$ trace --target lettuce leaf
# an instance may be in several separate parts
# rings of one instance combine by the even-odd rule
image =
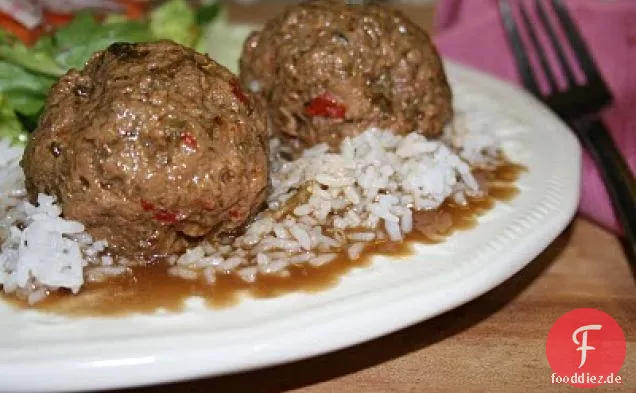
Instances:
[[[216,0],[211,3],[207,4],[203,4],[197,8],[195,12],[195,16],[196,24],[201,27],[207,26],[208,24],[213,22],[219,15],[221,11],[221,6]]]
[[[54,77],[61,76],[66,70],[56,62],[52,55],[52,48],[50,40],[42,39],[32,48],[28,48],[18,40],[10,36],[5,32],[0,29],[0,59],[7,61],[20,66],[29,71]]]
[[[9,103],[9,102],[4,96],[0,94],[0,139],[10,138],[14,144],[21,144],[27,143],[28,135],[18,118],[14,110]]]
[[[200,31],[199,27],[196,23],[196,14],[194,9],[184,0],[172,0],[153,10],[150,14],[150,31],[155,39],[169,39],[186,46],[193,46],[198,40],[200,36]]]
[[[93,53],[104,49],[116,42],[138,42],[149,41],[153,38],[150,32],[146,21],[128,21],[105,23],[98,23],[92,15],[87,13],[79,13],[70,24],[58,30],[52,37],[55,48],[55,60],[63,69],[67,70],[72,68],[81,69]]]
[[[33,115],[39,113],[43,107],[49,90],[56,79],[30,72],[21,66],[0,60],[0,94],[9,102],[14,110],[27,116]]]

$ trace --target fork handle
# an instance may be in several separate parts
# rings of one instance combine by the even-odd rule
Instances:
[[[601,120],[597,118],[585,118],[573,122],[583,143],[588,149],[596,163],[611,199],[617,217],[622,224],[627,243],[628,252],[632,253],[629,257],[636,258],[636,181],[634,176],[607,129]]]

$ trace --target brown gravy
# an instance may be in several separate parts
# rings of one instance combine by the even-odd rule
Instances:
[[[292,267],[290,276],[285,278],[266,276],[260,276],[256,283],[249,284],[232,275],[218,276],[216,283],[212,285],[197,281],[190,281],[168,275],[166,265],[159,263],[133,269],[133,274],[111,280],[105,283],[86,283],[79,295],[71,296],[69,292],[60,292],[52,294],[45,300],[30,307],[41,311],[72,316],[115,316],[136,313],[153,313],[160,309],[175,312],[182,310],[187,298],[197,296],[203,298],[208,305],[214,307],[227,307],[238,303],[243,294],[258,298],[276,297],[291,292],[315,292],[327,289],[337,284],[341,276],[353,269],[368,266],[374,255],[386,255],[398,258],[411,255],[413,243],[438,243],[456,231],[470,229],[478,223],[477,218],[492,208],[497,201],[506,201],[516,197],[518,190],[514,183],[526,168],[515,164],[507,164],[490,171],[476,173],[488,187],[488,197],[471,199],[467,207],[447,203],[436,211],[415,213],[414,218],[414,230],[403,243],[382,242],[367,248],[360,259],[353,261],[344,256],[322,267]],[[18,307],[28,308],[24,301],[5,295],[4,300]],[[427,227],[423,233],[418,227]]]

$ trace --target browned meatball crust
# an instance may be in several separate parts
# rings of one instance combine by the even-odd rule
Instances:
[[[135,44],[118,43],[93,56],[82,71],[71,70],[52,88],[38,128],[29,142],[22,163],[29,195],[32,200],[41,192],[57,196],[65,218],[83,222],[94,239],[106,239],[115,252],[129,256],[153,256],[182,251],[190,239],[238,230],[260,208],[266,197],[269,184],[268,135],[266,116],[248,92],[243,92],[238,81],[231,72],[205,56],[169,41]]]
[[[262,31],[253,33],[245,43],[240,63],[240,77],[244,85],[255,91],[268,107],[274,130],[307,146],[322,142],[336,146],[344,137],[355,135],[370,127],[388,128],[402,134],[416,131],[431,137],[437,137],[452,116],[451,93],[440,58],[427,33],[395,9],[380,4],[350,5],[343,1],[320,0],[306,2],[290,7],[283,13],[266,24]]]

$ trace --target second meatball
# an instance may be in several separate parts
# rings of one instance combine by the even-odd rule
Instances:
[[[363,5],[352,5],[336,0],[307,1],[289,8],[283,14],[268,22],[261,32],[253,33],[245,43],[240,64],[241,80],[267,104],[275,131],[305,146],[326,142],[335,147],[344,137],[355,135],[370,127],[387,128],[402,134],[416,131],[430,137],[438,136],[452,115],[451,93],[441,61],[427,33],[399,12],[387,6],[375,4]]]

